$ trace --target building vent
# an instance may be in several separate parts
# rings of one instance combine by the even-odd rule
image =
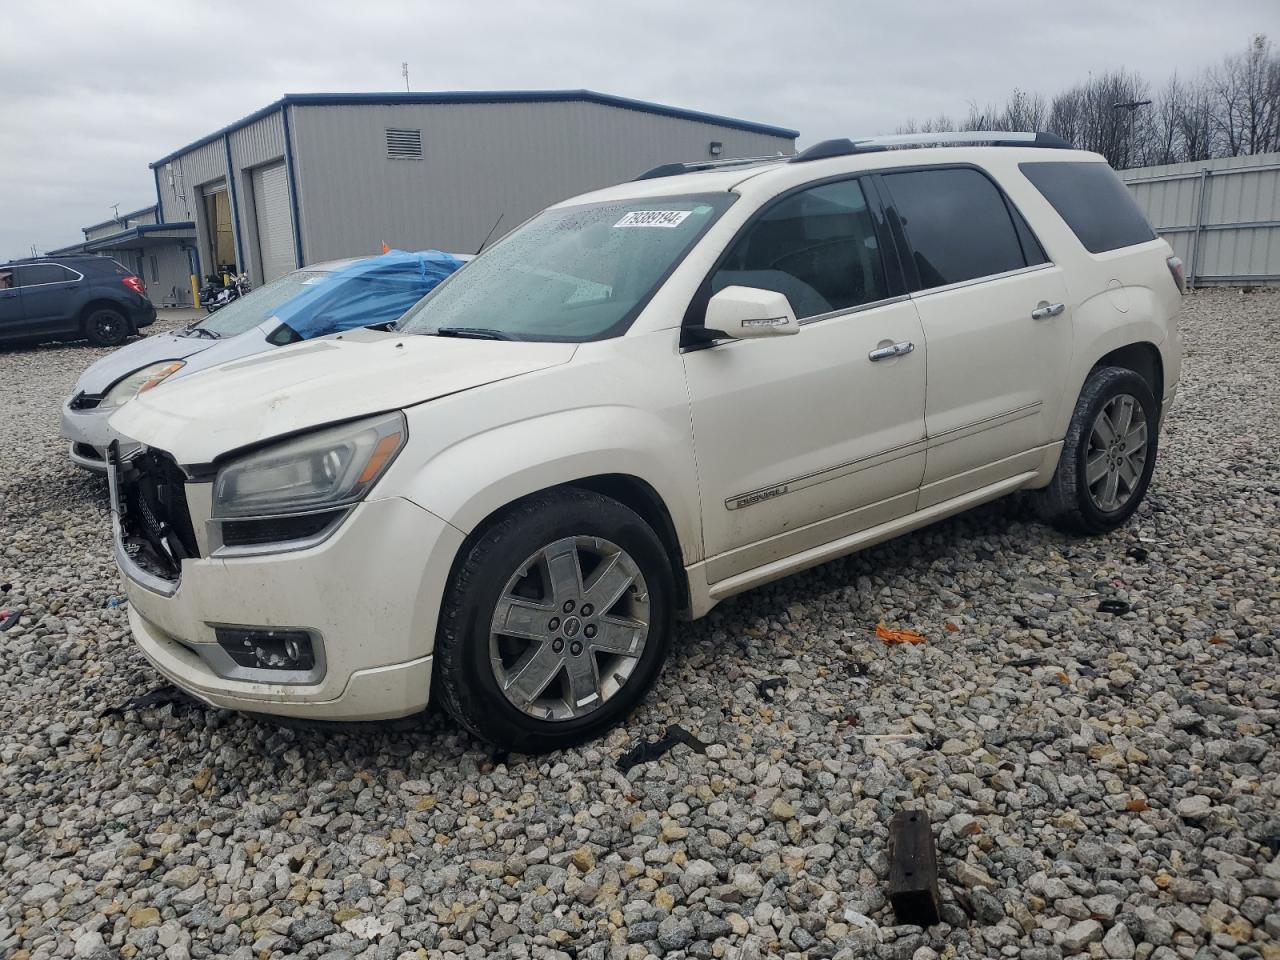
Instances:
[[[386,140],[387,158],[392,159],[423,159],[421,129],[408,129],[386,128]]]

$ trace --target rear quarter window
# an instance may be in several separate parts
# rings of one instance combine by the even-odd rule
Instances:
[[[1011,212],[999,190],[987,176],[973,168],[926,168],[883,175],[908,242],[923,290],[1004,273],[1046,261],[1037,243],[1028,257]],[[1027,242],[1035,242],[1027,230]]]
[[[1019,165],[1021,171],[1054,208],[1089,252],[1101,253],[1154,240],[1157,236],[1125,185],[1107,164],[1099,162],[1055,161],[1051,162],[1027,162]]]

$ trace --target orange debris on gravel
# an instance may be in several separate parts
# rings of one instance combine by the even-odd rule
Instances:
[[[912,630],[904,629],[892,629],[881,623],[876,626],[876,635],[888,646],[907,644],[914,645],[924,643],[926,639],[923,634]]]

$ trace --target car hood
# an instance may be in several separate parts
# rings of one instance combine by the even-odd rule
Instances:
[[[80,375],[73,393],[103,394],[117,381],[140,368],[162,361],[183,360],[212,346],[216,341],[194,337],[181,337],[166,333],[148,336],[120,348],[94,362]]]
[[[576,344],[491,341],[403,335],[364,330],[351,334],[322,338],[214,367],[193,376],[159,386],[120,408],[108,421],[114,432],[166,451],[184,465],[205,464],[230,451],[266,440],[331,423],[404,407],[567,362],[576,351]]]

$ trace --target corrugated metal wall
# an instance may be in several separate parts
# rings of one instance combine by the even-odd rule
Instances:
[[[195,223],[196,243],[202,272],[207,273],[214,268],[208,240],[209,232],[202,200],[203,188],[215,181],[224,180],[227,174],[226,153],[224,142],[220,138],[181,155],[158,169],[160,202],[162,207],[164,222],[191,221]]]
[[[252,284],[256,287],[264,283],[254,192],[253,169],[282,160],[285,155],[283,122],[279,112],[275,112],[229,135],[229,143],[236,176],[236,195],[238,224],[244,261],[240,269],[249,273]]]
[[[290,114],[305,263],[378,252],[383,242],[409,249],[433,247],[464,253],[474,252],[499,216],[503,218],[495,239],[547,205],[579,193],[628,179],[660,163],[708,159],[710,141],[721,141],[724,157],[793,153],[793,140],[703,122],[662,116],[585,102],[455,105],[291,106]],[[422,129],[423,160],[386,159],[386,128]]]
[[[229,148],[235,175],[236,230],[238,234],[237,255],[241,260],[240,269],[248,272],[255,286],[262,282],[252,186],[252,169],[282,159],[285,153],[283,126],[280,114],[276,111],[243,128],[230,132],[225,140],[221,137],[177,157],[159,169],[159,192],[166,222],[189,220],[196,224],[197,245],[203,271],[209,272],[213,260],[208,241],[209,230],[201,197],[210,188],[219,188],[228,178],[227,153]]]
[[[1185,263],[1188,279],[1197,284],[1280,283],[1280,152],[1200,162],[1138,168],[1119,172],[1154,227],[1172,246]]]

